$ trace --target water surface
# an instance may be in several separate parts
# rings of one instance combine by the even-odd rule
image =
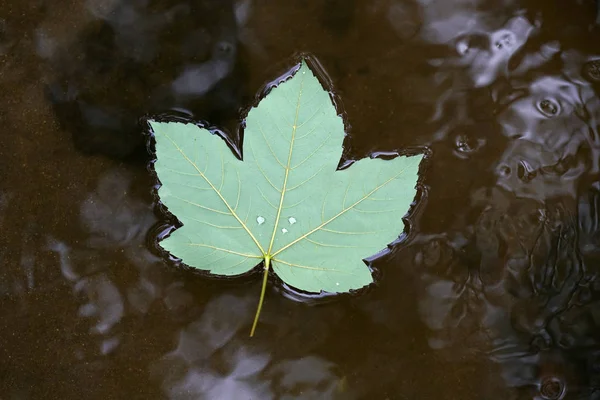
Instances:
[[[0,397],[8,399],[570,399],[600,399],[600,225],[599,146],[600,29],[596,2],[399,0],[187,1],[181,0],[25,1],[7,0],[0,4],[0,123],[0,322]],[[408,236],[375,264],[377,283],[364,294],[322,302],[296,301],[271,284],[255,338],[247,338],[260,287],[258,276],[230,281],[213,280],[173,267],[154,252],[153,238],[167,220],[155,210],[146,148],[136,120],[143,114],[170,111],[224,127],[235,141],[241,109],[250,105],[261,86],[288,70],[301,50],[312,53],[329,73],[350,129],[344,151],[348,159],[416,147],[431,151],[419,203],[410,214]]]

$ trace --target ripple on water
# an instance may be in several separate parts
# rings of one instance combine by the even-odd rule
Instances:
[[[599,384],[595,376],[599,326],[595,310],[598,306],[598,250],[600,243],[598,232],[598,181],[600,104],[595,73],[598,55],[565,48],[544,31],[544,18],[534,22],[519,14],[504,25],[489,27],[477,20],[454,37],[458,57],[435,61],[440,70],[447,71],[445,79],[466,90],[489,86],[495,105],[495,126],[478,139],[472,131],[472,104],[455,94],[437,97],[436,121],[450,121],[433,137],[438,140],[453,132],[454,157],[476,163],[479,157],[497,155],[489,167],[490,180],[474,181],[466,198],[470,203],[451,217],[450,230],[433,236],[419,233],[411,245],[414,265],[419,272],[420,287],[419,314],[430,331],[429,346],[436,349],[457,348],[465,342],[490,354],[490,358],[501,366],[507,384],[535,399],[563,399],[569,393],[586,399]],[[488,149],[489,143],[501,143],[493,138],[496,133],[507,139],[504,146]],[[448,26],[440,23],[437,32],[446,39]],[[433,165],[441,156],[434,141]],[[448,114],[462,103],[461,113]],[[434,203],[437,192],[430,191]]]
[[[0,187],[0,223],[3,227],[0,250],[3,326],[14,332],[0,336],[2,356],[8,367],[9,398],[41,398],[50,393],[67,398],[75,393],[96,397],[195,398],[395,398],[462,398],[595,399],[600,391],[600,193],[599,120],[600,59],[594,3],[579,1],[557,8],[551,2],[411,0],[292,2],[155,0],[58,2],[32,14],[43,2],[10,1],[1,5],[0,32],[0,80],[8,87],[0,112],[7,133],[0,136],[2,176],[14,186]],[[425,174],[426,200],[410,219],[411,232],[375,265],[378,281],[371,292],[323,303],[278,286],[284,296],[268,292],[260,336],[248,341],[248,329],[257,298],[256,282],[216,283],[173,268],[150,251],[155,220],[144,161],[115,165],[101,157],[82,158],[52,125],[55,115],[72,134],[77,149],[121,158],[144,147],[136,123],[140,113],[173,109],[188,117],[198,114],[219,125],[237,110],[244,83],[248,83],[248,96],[279,67],[282,58],[301,47],[315,53],[329,70],[347,108],[348,120],[354,127],[344,146],[350,157],[355,147],[390,154],[409,145],[430,147],[430,165]],[[48,77],[54,116],[39,102],[42,81]],[[297,229],[302,215],[285,216],[285,230]],[[465,370],[466,360],[482,360],[488,368]],[[238,66],[246,67],[250,76],[239,81]],[[33,60],[54,65],[53,73]]]

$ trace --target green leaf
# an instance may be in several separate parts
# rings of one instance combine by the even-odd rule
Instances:
[[[419,164],[423,155],[409,157],[399,156],[391,160],[362,159],[343,170],[337,170],[345,134],[342,118],[338,115],[329,95],[304,61],[293,77],[279,84],[247,114],[242,161],[235,156],[221,137],[190,123],[149,121],[156,141],[156,160],[154,167],[162,186],[157,190],[161,201],[183,224],[159,245],[188,265],[214,274],[231,276],[246,273],[264,260],[263,287],[253,331],[262,305],[269,268],[290,286],[308,292],[347,292],[372,283],[372,274],[363,260],[381,251],[404,230],[402,220],[414,198]]]

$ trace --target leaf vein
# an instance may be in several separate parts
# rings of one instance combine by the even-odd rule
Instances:
[[[217,228],[222,229],[242,229],[242,227],[240,226],[223,226],[196,219],[192,218],[191,219],[191,220]]]
[[[197,174],[184,172],[169,168],[165,167],[163,167],[164,169],[181,175],[190,176],[202,176],[201,174]]]
[[[247,254],[227,249],[214,246],[201,243],[190,243],[187,245],[192,246],[203,247],[212,249],[216,251],[220,251],[249,258],[262,258],[262,254],[261,256],[251,254]]]
[[[285,166],[279,159],[276,154],[273,150],[270,143],[265,134],[262,125],[259,120],[257,123],[259,127],[259,131],[260,131],[269,150],[276,161],[282,168],[285,168]],[[255,157],[257,164],[259,160]]]
[[[362,213],[370,213],[374,214],[383,213],[389,213],[401,210],[405,208],[401,208],[382,210],[365,210],[355,207],[354,210],[355,211]]]
[[[222,268],[220,268],[220,271],[223,271],[232,269],[242,264],[248,260],[249,258],[250,257],[246,257],[239,262],[235,264],[228,267]]]
[[[302,182],[288,189],[287,191],[289,194],[289,192],[298,188],[305,184],[317,176],[323,169],[326,165],[325,162],[315,173],[308,178]]]
[[[258,161],[256,163],[258,169],[261,173],[270,186],[279,193],[281,193],[281,190],[274,184],[272,182],[268,177],[264,171],[261,167]],[[251,150],[256,160],[256,154],[252,146],[250,146],[250,150]]]
[[[301,166],[302,165],[316,154],[328,141],[331,136],[331,132],[330,134],[326,139],[322,141],[321,145],[320,145],[310,154],[303,160],[292,168],[292,170],[293,170]],[[299,137],[297,140],[300,139]]]
[[[304,269],[320,271],[335,272],[351,275],[356,275],[350,272],[341,270],[328,268],[314,267],[297,264],[284,261],[280,259],[275,259],[275,258],[271,260],[277,262],[278,262],[289,266]]]
[[[320,107],[316,107],[316,109],[314,113],[307,119],[298,126],[298,130],[299,129],[314,119],[321,110]],[[306,104],[308,104],[307,102]]]
[[[338,234],[349,235],[360,235],[373,234],[382,232],[386,232],[386,230],[365,231],[345,231],[333,230],[325,228],[321,228],[320,231]]]
[[[304,78],[302,74],[301,78],[294,120],[288,155],[283,184],[281,191],[280,200],[272,234],[267,254],[271,254],[272,249],[280,219],[286,192],[289,176],[295,138],[296,133],[300,107],[303,92]]]
[[[257,188],[259,191],[261,195],[261,196],[268,204],[270,206],[274,209],[277,210],[277,206],[276,206],[273,204],[271,202],[266,196],[260,187],[261,186],[257,186]]]
[[[226,215],[230,215],[230,213],[222,211],[221,211],[208,207],[192,202],[183,198],[177,196],[171,195],[170,197],[174,198],[194,206],[213,212],[220,214]]]
[[[370,246],[366,246],[350,245],[352,246],[346,245],[337,245],[324,243],[313,240],[307,237],[306,239],[307,241],[316,245],[324,247],[341,248],[360,248],[360,247],[365,248],[372,247]]]
[[[339,217],[355,207],[363,201],[369,196],[377,191],[395,179],[404,172],[404,169],[400,171],[400,172],[376,187],[367,194],[347,208],[344,209],[326,221],[324,221],[319,225],[313,229],[294,240],[281,248],[272,254],[272,257],[274,257],[296,243],[306,238],[313,233],[319,230],[324,226],[333,221]]]
[[[245,230],[261,252],[262,254],[266,254],[265,253],[260,244],[245,224],[239,217],[226,200],[223,196],[206,176],[205,174],[201,172],[199,168],[185,153],[169,135],[165,133],[163,134],[189,163],[193,166],[203,179],[208,183],[228,209],[233,217],[240,223]]]

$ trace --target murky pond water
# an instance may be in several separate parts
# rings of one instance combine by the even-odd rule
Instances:
[[[0,399],[600,399],[600,97],[600,15],[595,1],[359,0],[295,0],[281,3],[258,0],[26,0],[0,2],[0,226]],[[167,220],[155,211],[148,155],[136,120],[144,114],[171,110],[227,128],[235,141],[240,109],[251,105],[258,88],[290,68],[295,52],[313,53],[328,71],[351,128],[345,145],[348,158],[415,147],[429,148],[431,156],[422,180],[425,190],[411,215],[408,237],[375,263],[377,283],[361,296],[342,296],[326,302],[297,301],[271,284],[256,337],[247,335],[262,282],[257,277],[223,281],[176,269],[155,254],[153,238]]]

